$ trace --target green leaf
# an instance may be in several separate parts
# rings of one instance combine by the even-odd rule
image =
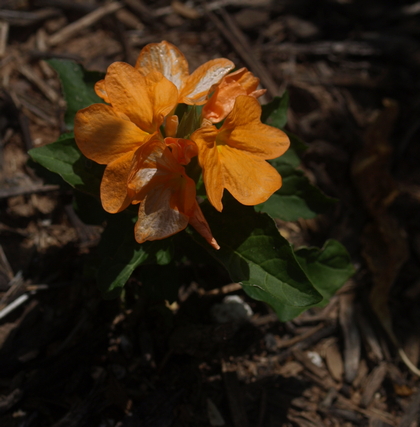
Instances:
[[[321,302],[313,306],[325,306],[329,300],[345,283],[355,272],[351,262],[350,257],[344,246],[334,240],[328,240],[324,245],[322,249],[312,247],[298,249],[295,253],[297,260],[323,298]],[[296,317],[308,308],[303,309],[289,306],[284,308],[284,313],[287,313],[289,319]]]
[[[86,193],[99,197],[99,192],[100,184],[105,166],[96,163],[86,158],[79,150],[75,142],[73,134],[63,134],[56,142],[40,147],[32,149],[28,152],[32,159],[49,170],[58,174],[69,184],[74,188]]]
[[[267,104],[262,106],[261,121],[266,124],[277,128],[282,129],[286,125],[287,121],[287,112],[289,104],[289,95],[287,91],[280,97],[275,97],[271,102]]]
[[[325,195],[317,188],[312,185],[302,171],[288,165],[278,162],[277,169],[282,177],[283,183],[282,187],[265,202],[255,207],[257,211],[267,213],[274,218],[278,218],[287,221],[295,221],[300,218],[309,219],[314,217],[318,214],[326,212],[332,206],[336,203],[336,200]]]
[[[100,258],[102,261],[98,269],[97,276],[98,285],[103,297],[109,299],[117,297],[128,280],[136,268],[142,264],[149,263],[157,263],[161,265],[168,264],[172,258],[172,250],[171,239],[168,239],[140,244],[135,241],[134,234],[134,225],[136,218],[131,216],[128,212],[124,212],[113,215],[103,233],[101,239],[98,249]]]
[[[94,90],[95,83],[104,77],[102,73],[86,71],[82,66],[71,60],[55,59],[51,59],[47,61],[52,68],[57,72],[62,85],[64,97],[67,104],[65,116],[65,123],[68,129],[72,130],[74,126],[74,118],[77,111],[90,105],[96,103],[101,103],[104,101],[97,96]]]
[[[245,291],[254,299],[264,301],[271,305],[279,315],[280,319],[284,318],[281,310],[284,306],[303,307],[311,305],[320,301],[322,297],[316,290],[297,261],[291,246],[279,233],[274,222],[268,215],[255,212],[253,208],[244,206],[233,200],[225,200],[223,212],[219,213],[207,203],[203,203],[203,211],[213,233],[221,248],[217,252],[195,234],[195,238],[208,249],[213,256],[223,264],[228,271],[233,281],[241,282]]]
[[[275,159],[269,161],[276,169],[280,165],[286,164],[290,166],[297,167],[301,164],[301,159],[303,155],[307,148],[307,144],[298,137],[290,132],[286,131],[285,132],[289,138],[290,142],[290,146],[286,153],[279,157]]]

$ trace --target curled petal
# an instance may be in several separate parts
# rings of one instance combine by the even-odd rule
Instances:
[[[108,96],[106,92],[105,84],[105,80],[103,79],[95,83],[94,89],[97,95],[107,103],[110,103]]]
[[[219,58],[207,62],[198,68],[186,79],[184,84],[180,91],[179,98],[180,98],[179,102],[191,105],[195,104],[200,105],[205,104],[209,90],[214,85],[220,82],[223,77],[232,69],[234,68],[234,64],[229,59]]]
[[[138,128],[135,124],[124,118],[110,106],[103,104],[94,104],[79,111],[75,117],[74,133],[76,142],[79,148],[85,156],[94,161],[101,164],[108,164],[124,154],[135,150],[150,138],[150,135]]]
[[[128,207],[131,202],[131,199],[128,194],[127,189],[127,182],[132,162],[133,152],[125,154],[107,165],[101,182],[100,193],[101,201],[104,209],[110,213],[116,213],[121,211]]]
[[[190,140],[178,138],[165,138],[165,143],[171,148],[172,154],[178,163],[185,165],[189,164],[191,158],[197,156],[198,152],[197,146],[195,142]]]
[[[289,139],[285,133],[278,129],[264,124],[260,122],[261,112],[261,107],[255,98],[247,96],[239,96],[236,100],[235,105],[232,111],[228,116],[220,129],[218,138],[225,144],[250,153],[263,159],[273,159],[282,155],[288,148],[290,144]]]
[[[145,76],[154,71],[158,71],[176,86],[179,90],[183,84],[184,80],[188,77],[188,63],[181,51],[172,44],[165,41],[160,42],[162,43],[151,43],[144,47],[140,53],[135,66],[141,74]]]
[[[257,90],[257,88],[260,80],[245,68],[243,68],[225,76],[220,83],[221,84],[215,86],[213,94],[203,108],[203,117],[209,120],[213,123],[217,123],[223,120],[232,110],[234,106],[236,98],[241,95],[247,95],[256,98],[263,95],[266,91],[265,89]]]
[[[280,176],[276,169],[264,160],[248,153],[225,145],[220,151],[220,160],[222,167],[222,173],[224,177],[224,186],[239,202],[245,205],[256,205],[264,202],[276,191],[281,187],[282,181]]]
[[[189,224],[196,229],[196,230],[201,236],[205,238],[208,243],[216,250],[220,249],[220,247],[215,239],[212,234],[209,226],[197,202],[193,213],[189,220]]]
[[[179,232],[186,228],[189,219],[187,215],[170,206],[170,201],[172,193],[170,188],[164,186],[155,187],[149,191],[144,199],[141,203],[139,209],[138,219],[135,226],[135,238],[137,242],[142,243],[147,240],[151,241],[163,239]]]

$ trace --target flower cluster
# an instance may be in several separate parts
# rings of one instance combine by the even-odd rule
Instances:
[[[227,59],[221,58],[208,61],[190,74],[185,56],[173,45],[164,41],[144,47],[134,67],[122,62],[113,63],[108,69],[105,78],[95,84],[95,91],[104,101],[81,110],[76,114],[74,131],[77,145],[86,157],[106,167],[101,183],[100,196],[104,209],[111,213],[121,212],[131,204],[139,204],[138,219],[135,226],[135,237],[138,243],[166,238],[184,229],[190,223],[215,249],[219,248],[196,200],[196,182],[187,174],[186,166],[197,156],[208,199],[219,212],[223,209],[222,198],[225,188],[243,205],[254,205],[264,202],[281,187],[281,176],[266,160],[278,157],[287,150],[289,143],[287,136],[280,130],[261,123],[261,108],[257,98],[266,91],[257,89],[260,81],[245,68],[230,73],[235,65]],[[189,126],[183,126],[176,114],[178,104],[202,106],[200,120],[190,120]]]

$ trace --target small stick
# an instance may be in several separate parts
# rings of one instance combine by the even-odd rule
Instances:
[[[28,300],[29,296],[28,294],[23,294],[16,299],[11,303],[4,308],[5,309],[0,310],[0,319],[2,319],[25,302]]]
[[[9,24],[8,22],[0,21],[0,58],[4,56],[6,49],[8,37],[9,28]]]
[[[7,258],[2,246],[0,244],[0,263],[2,264],[3,270],[6,274],[10,282],[12,280],[14,276],[13,271]]]
[[[82,30],[90,26],[101,19],[105,16],[113,13],[123,7],[122,3],[116,2],[112,2],[101,7],[83,17],[76,21],[68,25],[61,30],[55,33],[49,38],[48,42],[50,46],[55,46],[67,40],[77,34]]]
[[[0,189],[0,199],[4,199],[15,196],[29,194],[45,192],[60,190],[58,185],[50,185],[36,184],[28,186],[23,186],[8,188],[4,188]]]
[[[262,85],[266,88],[269,94],[273,97],[278,95],[278,86],[271,77],[266,68],[262,63],[251,54],[252,50],[244,35],[236,23],[224,9],[220,9],[220,12],[225,22],[224,24],[214,13],[207,10],[207,15],[212,21],[221,33],[233,46],[252,72],[258,76],[261,80]],[[230,31],[228,30],[226,26],[230,27]]]

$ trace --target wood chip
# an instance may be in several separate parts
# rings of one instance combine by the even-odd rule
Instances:
[[[309,358],[306,354],[299,350],[294,350],[293,354],[297,360],[301,363],[309,370],[320,378],[324,378],[327,376],[327,372],[325,369],[315,365]]]
[[[387,372],[387,363],[383,362],[373,370],[367,379],[365,386],[365,389],[362,395],[361,401],[361,405],[366,408],[370,404],[373,399],[376,392],[378,391],[382,384]]]
[[[368,355],[370,359],[376,363],[384,359],[383,353],[379,342],[375,333],[369,321],[363,314],[360,309],[357,318],[358,325],[365,343],[366,350]]]
[[[360,335],[355,321],[354,300],[354,295],[340,295],[340,310],[339,317],[340,325],[342,329],[344,337],[344,364],[345,380],[350,383],[353,381],[357,373],[360,360],[361,344]]]
[[[24,64],[19,64],[18,69],[22,75],[24,75],[31,83],[35,84],[48,99],[54,103],[58,101],[59,97],[58,93],[47,84],[44,80],[40,78],[34,70],[28,65]]]
[[[344,369],[343,360],[337,344],[333,342],[325,348],[325,359],[327,367],[333,379],[339,382],[342,380]]]
[[[9,23],[4,21],[0,21],[0,58],[1,58],[5,55],[8,38],[9,28]]]
[[[201,14],[194,8],[190,7],[185,4],[180,2],[181,1],[173,1],[172,0],[171,5],[174,11],[175,12],[181,16],[188,19],[196,19],[200,18]]]
[[[224,382],[229,404],[232,419],[234,427],[247,427],[249,425],[242,393],[242,390],[234,367],[232,367],[226,362],[222,360],[222,370]]]

